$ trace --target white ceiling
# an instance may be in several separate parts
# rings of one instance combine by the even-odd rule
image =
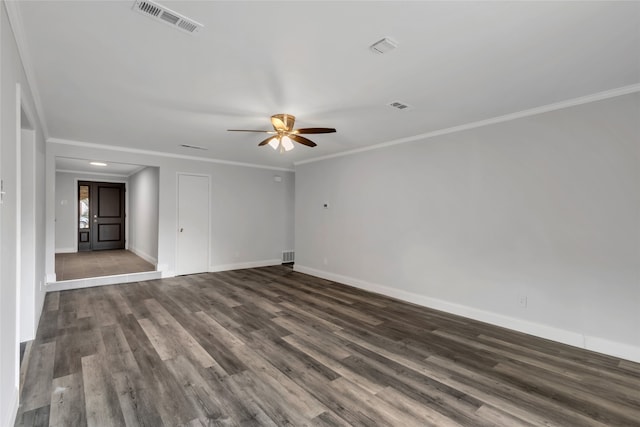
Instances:
[[[21,24],[17,30],[28,70],[32,75],[49,137],[280,167],[291,167],[293,162],[378,144],[640,83],[640,2],[324,2],[164,1],[160,3],[205,25],[198,34],[187,34],[132,11],[133,1],[22,1],[17,4]],[[310,137],[319,144],[313,149],[301,146],[283,155],[257,144],[264,135],[226,132],[226,128],[271,129],[269,116],[278,112],[297,115],[297,127],[336,127],[337,133]],[[386,55],[374,55],[367,47],[386,35],[398,42],[398,48]],[[385,105],[398,100],[414,107],[402,112]],[[208,147],[208,152],[180,148],[180,143]]]
[[[61,157],[56,157],[56,170],[64,172],[79,172],[91,174],[122,176],[127,177],[139,170],[145,167],[143,165],[108,162],[106,166],[99,166],[91,165],[90,162],[95,161],[100,162],[102,159],[80,159]]]

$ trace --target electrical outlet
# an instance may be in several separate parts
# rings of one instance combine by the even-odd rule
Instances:
[[[328,258],[326,257],[324,257],[323,262],[324,265],[328,265]]]
[[[519,304],[522,308],[527,308],[528,300],[527,296],[525,295],[521,295],[518,300]]]

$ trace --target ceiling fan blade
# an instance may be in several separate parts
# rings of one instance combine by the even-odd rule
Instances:
[[[259,143],[258,146],[263,146],[269,143],[272,139],[276,138],[277,140],[277,137],[275,137],[271,136],[267,138]]]
[[[276,130],[280,131],[280,130],[284,131],[288,130],[284,121],[278,117],[272,115],[271,120],[272,124]]]
[[[302,129],[297,129],[293,131],[293,133],[298,134],[316,134],[331,133],[335,133],[337,129],[331,128],[300,128]]]
[[[235,129],[229,129],[226,131],[241,132],[248,132],[267,133],[276,133],[276,132],[268,130],[253,130]]]
[[[288,135],[290,139],[301,144],[311,147],[315,147],[317,144],[310,140],[306,138],[292,133]]]

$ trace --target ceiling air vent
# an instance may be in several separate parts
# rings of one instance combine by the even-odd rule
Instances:
[[[405,110],[410,108],[408,105],[401,102],[395,101],[397,102],[392,102],[388,104],[390,106],[399,110]]]
[[[193,33],[197,32],[203,25],[180,14],[172,10],[158,4],[150,0],[136,0],[132,9],[156,20],[167,24],[184,32]]]
[[[397,47],[397,42],[389,38],[383,38],[370,46],[371,51],[377,54],[383,54],[389,52]]]

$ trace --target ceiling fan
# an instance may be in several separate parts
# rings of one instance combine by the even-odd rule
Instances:
[[[290,150],[294,148],[293,141],[310,147],[314,147],[318,144],[300,135],[303,134],[312,134],[333,133],[337,130],[333,128],[306,128],[294,129],[295,116],[287,114],[277,114],[270,117],[274,130],[253,130],[231,129],[227,131],[246,132],[252,132],[267,133],[272,135],[258,144],[258,146],[262,146],[268,144],[275,150],[279,149],[281,153]]]

